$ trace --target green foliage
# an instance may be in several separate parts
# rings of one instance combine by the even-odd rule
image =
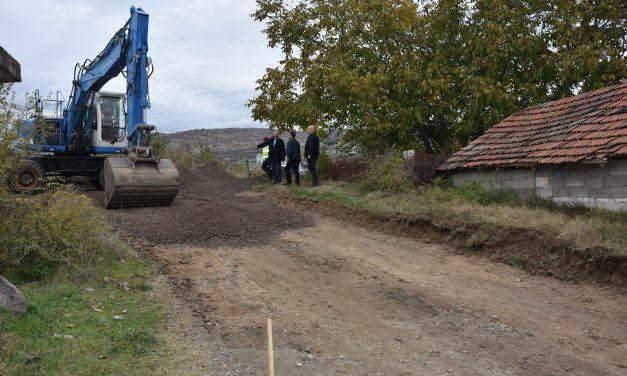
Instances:
[[[386,192],[408,192],[412,187],[409,173],[405,165],[402,155],[395,153],[388,153],[377,160],[373,160],[370,166],[362,176],[358,184],[359,189],[363,192],[383,191]]]
[[[38,279],[47,277],[59,272],[69,272],[73,274],[89,273],[95,262],[95,258],[123,254],[126,250],[112,230],[107,224],[100,210],[93,206],[90,199],[85,195],[74,192],[60,190],[55,192],[49,192],[36,196],[17,196],[5,194],[0,194],[0,211],[4,214],[0,219],[0,273],[12,270],[20,275],[24,279]]]
[[[4,84],[0,83],[0,186],[0,190],[5,189],[5,183],[9,177],[15,170],[24,156],[26,152],[15,147],[20,143],[19,135],[22,121],[32,114],[32,98],[27,97],[27,103],[24,107],[15,103],[15,94],[12,88],[12,84]]]
[[[316,163],[317,171],[320,177],[321,176],[326,176],[328,172],[332,165],[332,161],[326,149],[322,149],[319,155]]]
[[[465,200],[476,202],[483,205],[519,201],[512,193],[500,190],[488,190],[484,188],[478,182],[467,182],[451,188],[451,193]]]
[[[169,144],[169,140],[165,134],[157,131],[153,131],[150,135],[150,140],[149,142],[153,156],[159,158],[172,158],[171,152]]]
[[[324,133],[337,129],[344,131],[344,140],[370,152],[381,152],[391,145],[401,149],[412,149],[430,152],[446,152],[458,149],[506,116],[529,105],[616,83],[627,76],[626,46],[625,42],[627,11],[620,0],[588,1],[584,0],[520,1],[492,0],[442,0],[438,1],[386,0],[311,1],[257,0],[256,20],[264,23],[269,45],[282,51],[284,56],[279,65],[268,69],[258,83],[258,95],[248,102],[254,119],[286,131],[295,125],[304,127],[316,122]]]
[[[196,148],[194,148],[188,144],[183,148],[179,149],[172,157],[177,164],[190,168],[200,165],[210,163],[220,167],[224,167],[223,161],[219,159],[217,155],[208,144],[199,143]]]

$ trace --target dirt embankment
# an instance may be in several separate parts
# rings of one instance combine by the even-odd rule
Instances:
[[[495,262],[502,262],[526,270],[532,274],[555,277],[559,279],[571,281],[591,281],[623,288],[627,288],[627,258],[615,255],[612,250],[600,247],[589,249],[580,249],[569,241],[557,239],[550,235],[532,230],[503,226],[498,226],[397,214],[378,213],[329,201],[291,197],[289,201],[290,206],[309,210],[316,213],[363,227],[394,235],[416,239],[429,243],[445,243],[452,246],[461,252],[484,256]],[[273,199],[274,195],[265,193],[266,198]]]

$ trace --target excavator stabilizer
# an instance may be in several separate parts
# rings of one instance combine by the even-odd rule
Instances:
[[[104,165],[105,183],[105,208],[109,209],[135,207],[162,206],[169,206],[177,195],[179,187],[179,173],[171,159],[145,158],[132,159],[128,158],[107,158]]]

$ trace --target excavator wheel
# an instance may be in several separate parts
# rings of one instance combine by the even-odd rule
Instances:
[[[26,193],[30,194],[39,193],[46,185],[46,175],[45,171],[41,165],[35,161],[27,159],[20,167],[9,179],[8,186],[15,193]]]
[[[136,158],[124,157],[122,158],[107,158],[104,165],[105,189],[105,208],[110,209],[136,207],[169,206],[177,195],[179,187],[179,173],[171,159],[144,158]]]

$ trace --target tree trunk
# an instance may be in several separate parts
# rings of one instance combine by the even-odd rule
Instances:
[[[0,307],[4,307],[16,314],[25,314],[27,311],[27,303],[24,297],[18,289],[12,284],[1,276],[0,277]]]

